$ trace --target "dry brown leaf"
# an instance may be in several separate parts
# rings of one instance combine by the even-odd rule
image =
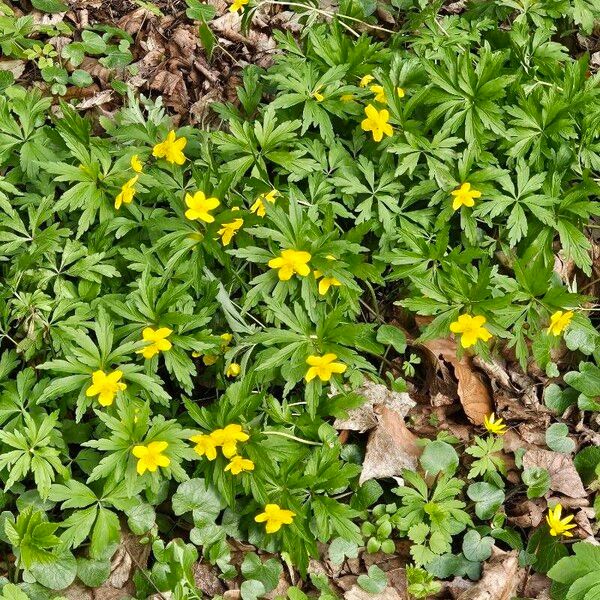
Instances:
[[[0,60],[0,71],[7,71],[11,72],[15,80],[19,79],[25,70],[26,61],[21,60]]]
[[[113,94],[112,90],[103,90],[86,99],[77,105],[77,110],[86,110],[90,108],[111,102]]]
[[[365,403],[359,407],[348,411],[348,417],[335,419],[334,426],[337,430],[351,430],[361,432],[367,431],[377,426],[379,422],[379,416],[376,412],[376,407],[385,407],[396,413],[400,418],[404,418],[408,414],[409,410],[415,406],[415,402],[410,398],[409,394],[396,392],[390,390],[384,385],[366,381],[356,392],[365,398]]]
[[[422,451],[416,444],[417,438],[406,426],[402,417],[396,412],[384,406],[379,406],[378,425],[371,433],[368,439],[363,467],[359,482],[361,485],[369,479],[401,476],[402,470],[406,468],[413,470],[417,468],[417,458]]]
[[[451,364],[454,368],[455,375],[458,381],[458,395],[465,413],[470,421],[476,425],[482,425],[486,416],[493,412],[493,406],[489,389],[475,369],[471,358],[465,355],[459,359],[456,354],[456,344],[454,340],[446,338],[428,341],[423,344],[437,360],[441,359]]]
[[[160,93],[163,97],[166,106],[172,107],[179,115],[187,114],[189,107],[189,98],[183,75],[180,71],[174,71],[160,70],[150,83],[150,88]]]
[[[477,584],[459,596],[457,600],[512,600],[519,582],[518,571],[518,555],[515,550],[509,553],[499,552],[495,555],[485,564],[483,575]]]
[[[554,491],[559,492],[571,498],[583,498],[587,496],[584,486],[570,456],[556,452],[540,449],[530,449],[523,455],[523,465],[524,469],[537,467],[545,468],[549,473],[551,481],[550,485],[550,489]]]

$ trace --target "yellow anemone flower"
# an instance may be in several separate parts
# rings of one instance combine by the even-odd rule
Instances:
[[[322,356],[311,355],[305,360],[309,367],[305,376],[306,381],[309,382],[318,376],[321,381],[324,382],[328,382],[333,374],[341,374],[345,372],[348,366],[340,362],[335,362],[338,356],[332,353],[328,353]]]
[[[221,447],[223,454],[226,458],[230,458],[237,454],[237,442],[246,442],[249,438],[249,435],[243,432],[241,425],[237,424],[228,424],[225,428],[215,430],[209,435],[215,445]]]
[[[310,272],[310,267],[307,265],[311,258],[311,254],[307,252],[290,249],[286,249],[281,252],[280,256],[272,259],[268,262],[268,266],[274,269],[278,269],[278,276],[281,281],[288,281],[295,274],[302,276],[307,276]]]
[[[152,153],[155,158],[165,158],[169,163],[174,164],[183,165],[186,159],[183,150],[187,144],[187,140],[185,137],[177,138],[175,131],[169,131],[166,139],[162,142],[155,145]]]
[[[231,13],[242,11],[244,6],[248,4],[249,0],[234,0],[234,2],[230,5],[229,10]]]
[[[232,361],[227,368],[225,373],[227,377],[232,378],[237,377],[241,372],[241,366],[237,363],[233,362]]]
[[[389,112],[385,109],[379,111],[370,103],[365,109],[366,118],[361,123],[361,128],[366,132],[371,131],[373,136],[373,140],[377,142],[381,141],[384,135],[390,136],[393,135],[393,129],[389,122]]]
[[[135,175],[134,177],[130,179],[122,185],[120,193],[116,196],[114,205],[115,209],[119,210],[122,204],[130,204],[133,200],[134,196],[136,192],[135,185],[137,183],[139,176]]]
[[[221,227],[217,232],[221,237],[221,239],[223,246],[227,246],[229,244],[236,233],[243,225],[244,222],[242,218],[238,218],[240,219],[235,219],[231,222],[227,223],[223,223]]]
[[[452,206],[453,210],[458,210],[462,206],[473,207],[475,203],[475,199],[480,198],[482,194],[479,190],[472,189],[470,183],[467,182],[462,184],[460,188],[451,192],[454,197]]]
[[[552,314],[550,320],[550,324],[548,328],[547,333],[556,336],[560,336],[570,323],[574,315],[574,311],[569,311],[563,312],[561,309]]]
[[[168,467],[170,464],[170,459],[162,453],[168,448],[168,443],[164,441],[157,441],[144,445],[137,445],[132,449],[132,453],[138,460],[136,469],[138,474],[143,475],[147,471],[152,473],[157,471],[158,467]]]
[[[341,282],[334,277],[328,276],[323,277],[321,272],[317,270],[314,271],[314,276],[317,280],[322,277],[319,281],[318,290],[320,295],[326,295],[329,290],[331,286],[338,287],[342,286]]]
[[[214,441],[211,436],[202,434],[198,434],[193,436],[189,438],[194,444],[195,442],[194,451],[200,456],[205,456],[210,461],[215,460],[217,455],[216,447],[217,447]]]
[[[474,345],[479,340],[486,342],[493,336],[484,326],[486,319],[484,316],[473,316],[465,314],[458,317],[458,320],[450,324],[450,331],[456,334],[461,333],[461,344],[463,348],[468,348]]]
[[[140,160],[138,154],[133,154],[130,160],[130,165],[133,171],[137,173],[141,173],[143,169],[143,164]]]
[[[216,219],[209,213],[220,205],[220,201],[214,197],[206,198],[204,191],[197,191],[194,195],[186,194],[185,198],[185,202],[188,209],[185,213],[185,217],[190,220],[200,220],[211,224]]]
[[[142,354],[148,360],[160,352],[164,352],[170,350],[172,347],[172,343],[166,339],[172,332],[172,330],[166,327],[155,329],[148,327],[143,330],[142,334],[143,340],[150,344],[145,347],[136,351],[138,354]]]
[[[266,214],[266,209],[264,203],[266,201],[272,204],[276,202],[276,198],[280,193],[274,189],[270,191],[271,192],[260,194],[254,203],[250,208],[250,211],[260,217],[264,217]]]
[[[224,471],[230,471],[233,475],[237,475],[244,471],[254,471],[255,466],[252,460],[244,458],[238,455],[234,455],[231,459],[229,464],[225,467]]]
[[[296,514],[289,510],[280,508],[278,504],[267,504],[265,507],[264,512],[255,517],[255,521],[258,523],[266,523],[266,533],[270,534],[279,531],[283,524],[291,524]]]
[[[119,380],[123,377],[123,371],[116,370],[108,374],[101,370],[96,370],[92,375],[92,385],[86,389],[86,396],[90,397],[98,395],[98,400],[101,406],[111,406],[117,393],[117,392],[125,390],[127,386]]]

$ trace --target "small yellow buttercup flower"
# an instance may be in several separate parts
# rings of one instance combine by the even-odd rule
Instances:
[[[328,353],[322,356],[311,355],[305,360],[309,367],[305,376],[306,381],[309,382],[318,376],[322,382],[328,382],[333,374],[341,374],[345,372],[348,366],[340,362],[335,362],[338,356],[332,353]]]
[[[574,315],[574,311],[565,311],[559,310],[552,314],[550,320],[550,324],[548,328],[547,333],[556,336],[560,336],[570,323]]]
[[[225,428],[215,430],[209,435],[215,445],[216,446],[221,447],[223,455],[227,458],[230,458],[237,454],[237,442],[246,442],[249,438],[249,435],[243,432],[241,424],[228,424]]]
[[[238,363],[232,362],[234,363],[230,363],[225,372],[226,376],[232,378],[237,377],[241,372],[241,367]]]
[[[244,471],[254,471],[255,466],[252,460],[244,458],[238,455],[234,455],[231,459],[229,464],[225,467],[224,471],[230,471],[233,475],[237,475]]]
[[[359,87],[364,88],[366,87],[375,79],[373,75],[369,74],[367,74],[360,79],[359,83]]]
[[[210,435],[199,434],[193,436],[189,439],[196,444],[193,450],[200,456],[205,456],[210,461],[215,460],[217,455],[217,451],[216,450],[217,446],[213,439]]]
[[[291,249],[286,249],[281,252],[280,256],[272,259],[268,262],[268,266],[274,269],[278,269],[278,276],[281,281],[289,281],[294,274],[304,277],[310,273],[310,269],[308,262],[312,259],[311,254],[305,251],[299,251]]]
[[[138,154],[133,154],[130,160],[130,165],[133,171],[137,173],[141,173],[143,169],[143,164],[140,160]]]
[[[234,0],[234,2],[230,5],[229,10],[229,11],[233,13],[235,12],[242,11],[244,6],[248,4],[249,0]]]
[[[450,323],[450,331],[456,334],[461,333],[461,344],[463,348],[468,348],[474,345],[479,340],[486,342],[493,336],[484,326],[486,322],[486,317],[478,315],[474,317],[468,314],[464,314],[459,316],[457,321]]]
[[[384,135],[390,136],[393,135],[393,129],[389,122],[389,112],[385,109],[379,111],[370,103],[365,109],[366,118],[361,123],[361,128],[366,132],[371,131],[373,136],[373,140],[377,142],[381,141]]]
[[[90,397],[98,395],[98,400],[101,406],[111,406],[117,393],[117,392],[125,390],[127,386],[120,381],[123,375],[123,371],[116,370],[108,374],[101,370],[96,370],[92,375],[92,385],[86,389],[86,396]]]
[[[323,94],[320,93],[319,88],[312,93],[312,97],[318,102],[322,102],[325,98]]]
[[[564,518],[561,518],[562,508],[561,504],[557,504],[553,510],[549,509],[546,517],[546,521],[550,529],[549,534],[555,537],[563,535],[566,537],[571,537],[574,535],[568,530],[575,528],[577,524],[570,524],[574,517],[574,515],[570,515]]]
[[[380,85],[373,85],[369,88],[375,95],[374,100],[381,103],[387,103],[387,98],[385,92],[384,87]],[[403,89],[397,86],[396,91],[399,98],[403,98],[405,94]]]
[[[227,349],[234,336],[230,333],[224,333],[220,336],[223,341],[220,348],[221,353],[224,353]],[[203,355],[203,362],[206,366],[210,366],[215,364],[218,359],[218,355],[209,354]],[[193,352],[191,356],[199,357],[201,353]]]
[[[264,512],[255,517],[255,521],[258,523],[266,523],[266,533],[270,534],[279,531],[284,524],[291,524],[296,514],[289,510],[280,508],[278,504],[267,504],[265,507]]]
[[[458,210],[462,206],[473,207],[476,199],[481,197],[481,192],[471,187],[470,183],[467,182],[462,184],[460,188],[451,192],[454,197],[452,206],[453,210]]]
[[[136,445],[132,450],[132,454],[138,459],[137,466],[137,473],[142,475],[147,471],[152,473],[157,471],[158,467],[168,467],[170,464],[170,459],[162,453],[168,448],[168,443],[164,441],[157,441],[144,445]]]
[[[328,276],[322,277],[323,274],[319,271],[315,269],[314,274],[315,280],[321,278],[319,282],[318,289],[320,295],[326,295],[329,290],[331,286],[338,287],[342,285],[340,281],[333,277]]]
[[[276,198],[280,193],[274,189],[270,191],[271,192],[260,194],[254,203],[250,208],[250,211],[260,217],[264,217],[266,214],[266,209],[264,203],[266,201],[272,204],[276,202]]]
[[[166,339],[173,331],[165,326],[156,330],[151,327],[148,327],[143,330],[142,334],[143,340],[150,344],[145,347],[136,351],[138,354],[142,354],[148,360],[160,352],[164,352],[170,350],[172,347],[172,343]]]
[[[137,183],[139,176],[135,175],[134,177],[130,179],[122,185],[120,193],[116,196],[114,205],[115,209],[119,210],[122,204],[130,204],[133,200],[134,196],[136,192],[135,185]]]
[[[174,164],[183,165],[186,159],[183,150],[187,144],[187,140],[185,137],[177,138],[175,131],[170,131],[164,141],[155,145],[153,149],[153,156],[157,158],[165,158],[169,163]]]
[[[487,431],[493,434],[499,435],[503,435],[507,432],[507,427],[504,423],[502,418],[497,419],[494,413],[492,413],[488,416],[484,416],[484,426]]]
[[[185,217],[190,220],[200,220],[211,224],[216,219],[209,213],[220,205],[220,201],[214,197],[207,198],[203,191],[197,191],[193,196],[188,193],[185,197],[185,202],[188,209],[185,213]]]
[[[229,244],[236,233],[243,225],[244,222],[242,218],[235,219],[229,223],[223,223],[221,227],[217,232],[221,237],[221,239],[223,246],[227,246]]]

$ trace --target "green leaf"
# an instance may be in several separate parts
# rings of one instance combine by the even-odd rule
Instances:
[[[396,327],[391,325],[381,325],[377,331],[377,335],[376,338],[379,343],[386,345],[391,345],[395,351],[401,354],[406,350],[407,343],[406,342],[406,336],[403,331]]]
[[[31,0],[31,4],[37,9],[43,12],[54,13],[65,12],[69,10],[68,6],[59,0]]]
[[[209,523],[214,521],[225,506],[225,502],[214,487],[206,483],[204,479],[191,479],[179,485],[177,491],[172,498],[172,509],[175,515],[179,516],[187,512],[193,511],[194,521],[201,521]]]
[[[522,481],[528,486],[527,493],[527,497],[530,499],[541,497],[545,495],[550,488],[550,477],[549,473],[546,469],[539,467],[532,467],[524,470],[522,474]]]
[[[569,431],[568,426],[563,423],[553,423],[546,431],[545,437],[546,443],[550,449],[559,452],[569,454],[575,449],[575,441],[568,437]]]
[[[74,556],[69,552],[64,552],[60,554],[51,554],[41,562],[37,562],[32,565],[30,571],[38,583],[53,590],[61,590],[67,588],[75,579],[77,572],[77,562]]]
[[[464,535],[462,548],[464,556],[470,561],[479,562],[485,561],[491,556],[492,548],[494,544],[494,539],[488,536],[482,537],[475,529],[467,531],[468,532]]]
[[[246,579],[251,579],[260,581],[264,588],[265,592],[269,592],[277,587],[283,568],[279,562],[273,558],[266,560],[264,563],[259,556],[254,553],[248,553],[245,557],[241,567],[242,573]]]
[[[87,586],[93,588],[98,588],[107,580],[110,575],[111,569],[111,564],[109,559],[103,560],[87,559],[80,557],[77,560],[77,577]]]
[[[338,537],[333,539],[329,546],[328,550],[329,558],[333,564],[339,565],[343,563],[346,558],[357,558],[358,554],[358,544],[340,537]]]
[[[364,590],[372,594],[381,594],[388,584],[387,575],[380,568],[375,565],[371,565],[368,570],[368,574],[360,575],[357,580],[358,585]]]
[[[487,482],[478,482],[469,485],[467,492],[468,497],[475,502],[475,512],[478,518],[482,520],[487,520],[492,518],[503,503],[505,499],[505,495],[503,491],[497,487]]]
[[[421,466],[431,475],[436,475],[442,471],[451,475],[455,472],[459,464],[459,458],[455,449],[449,444],[442,441],[436,440],[427,444],[420,458]]]

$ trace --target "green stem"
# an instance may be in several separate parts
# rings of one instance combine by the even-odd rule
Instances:
[[[308,445],[319,446],[323,445],[321,443],[303,439],[287,433],[278,431],[263,431],[262,433],[266,435],[273,435],[282,437]]]

